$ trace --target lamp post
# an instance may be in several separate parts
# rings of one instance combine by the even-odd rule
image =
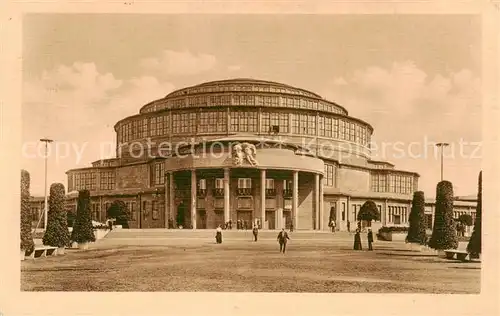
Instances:
[[[443,181],[443,153],[444,147],[449,146],[449,143],[437,143],[436,146],[439,147],[440,147],[441,165],[441,181]]]
[[[45,143],[45,176],[44,195],[44,230],[48,229],[47,228],[48,216],[48,210],[47,191],[47,170],[48,150],[48,144],[53,142],[53,140],[45,138],[44,139],[40,139],[40,141]]]

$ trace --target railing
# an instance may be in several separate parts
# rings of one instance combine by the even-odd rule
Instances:
[[[222,188],[215,188],[213,192],[214,196],[219,197],[223,197],[224,195],[224,189]]]
[[[290,189],[284,189],[283,192],[283,197],[292,197],[293,193],[294,192]]]
[[[205,189],[198,189],[197,192],[197,196],[204,197],[207,195],[207,190]]]
[[[252,195],[252,189],[250,188],[238,188],[237,190],[237,194],[240,196],[247,196]]]
[[[276,196],[276,190],[274,189],[266,189],[265,191],[266,196]]]

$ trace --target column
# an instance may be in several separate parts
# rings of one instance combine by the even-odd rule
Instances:
[[[267,229],[268,227],[269,226],[265,225],[266,217],[265,209],[266,201],[266,170],[262,168],[261,173],[261,181],[260,194],[261,202],[260,200],[261,208],[261,220],[263,227]]]
[[[164,218],[165,228],[169,228],[169,224],[168,226],[170,216],[169,215],[170,211],[169,198],[169,192],[170,194],[169,187],[169,183],[171,174],[170,173],[166,173],[165,175],[164,188],[165,186],[164,195]]]
[[[387,226],[387,219],[388,209],[387,200],[384,200],[384,208],[381,215],[382,226]]]
[[[224,222],[226,223],[229,221],[230,217],[230,175],[229,168],[225,168],[224,171]]]
[[[319,181],[319,206],[320,204],[319,213],[319,228],[320,230],[324,229],[324,224],[323,220],[324,216],[324,196],[323,192],[324,178],[323,176],[320,176]]]
[[[197,193],[197,187],[196,170],[192,169],[194,170],[191,170],[191,221],[192,229],[196,229],[196,213]]]
[[[174,175],[173,171],[168,173],[169,177],[168,175],[169,186],[168,184],[169,190],[168,194],[169,196],[169,218],[172,219],[174,227],[176,227],[176,219],[173,214],[176,214],[175,209],[175,194]]]
[[[293,171],[293,175],[292,186],[293,186],[292,193],[292,210],[293,224],[294,230],[298,230],[298,171]]]
[[[314,228],[315,230],[319,230],[320,215],[320,207],[321,209],[320,201],[320,197],[319,199],[320,193],[320,188],[319,190],[320,182],[320,177],[319,173],[314,175],[315,179],[315,186],[314,190],[315,194],[315,223]]]

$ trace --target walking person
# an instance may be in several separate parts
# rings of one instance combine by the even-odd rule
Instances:
[[[354,238],[354,250],[362,250],[362,246],[361,242],[360,231],[361,230],[357,229]]]
[[[287,233],[283,227],[281,231],[278,235],[277,239],[280,245],[280,253],[285,253],[286,249],[286,245],[288,240],[290,239]]]
[[[216,230],[216,243],[220,244],[221,242],[222,244],[222,229],[220,225],[219,225]]]
[[[350,231],[350,222],[351,221],[347,220],[347,229],[349,233]]]
[[[252,230],[253,235],[254,237],[254,241],[257,242],[258,238],[258,226],[256,225],[255,224]]]
[[[368,245],[368,250],[371,251],[373,250],[372,244],[373,242],[373,234],[371,229],[369,227],[367,235]]]

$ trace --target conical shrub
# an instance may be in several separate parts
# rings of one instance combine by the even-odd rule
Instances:
[[[71,236],[71,241],[79,243],[91,242],[95,241],[95,235],[94,235],[91,217],[90,202],[90,194],[88,190],[81,190],[78,195],[77,210],[76,219]]]
[[[70,236],[67,223],[67,213],[65,205],[65,189],[63,184],[59,183],[53,183],[50,188],[48,217],[47,229],[46,230],[42,240],[44,245],[47,245],[55,247],[65,247],[70,245]]]
[[[412,206],[411,211],[409,217],[409,227],[407,236],[406,241],[410,243],[426,244],[426,232],[425,209],[425,197],[423,191],[415,191],[413,197]]]
[[[20,238],[21,236],[20,250],[24,250],[26,254],[30,254],[34,249],[34,244],[33,235],[31,229],[31,215],[29,202],[30,196],[30,174],[25,170],[21,170],[21,184],[20,182],[21,198],[20,205],[21,210],[20,214],[21,218],[20,223]]]
[[[436,198],[435,215],[433,231],[428,246],[437,250],[456,249],[458,246],[458,239],[453,219],[453,202],[454,200],[452,183],[448,181],[442,181],[438,183],[436,191]]]

